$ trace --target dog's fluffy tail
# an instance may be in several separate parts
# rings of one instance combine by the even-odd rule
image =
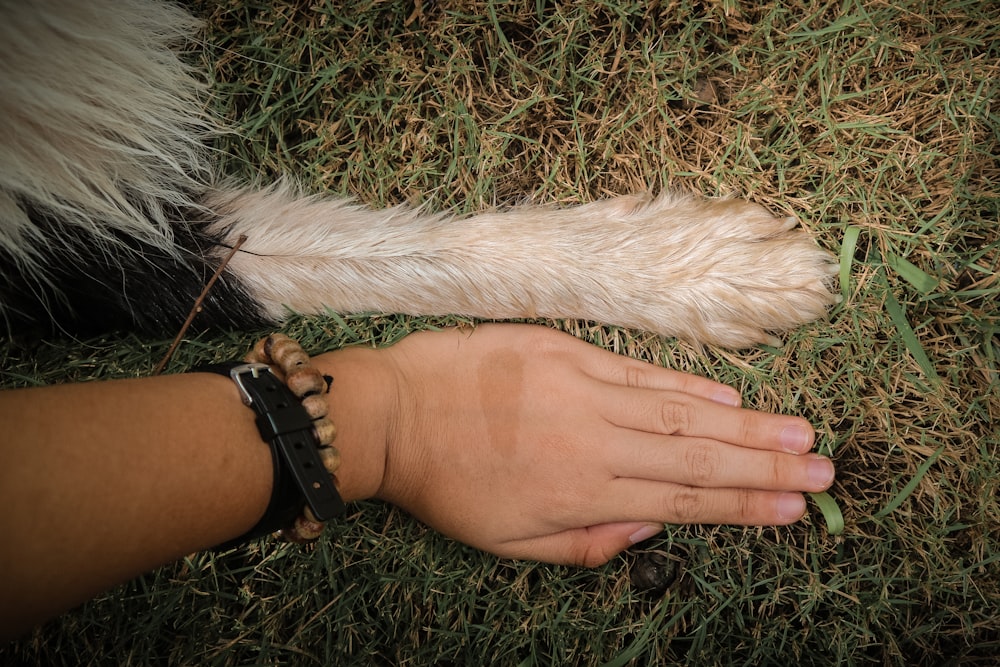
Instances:
[[[207,85],[176,52],[199,29],[199,23],[182,9],[171,4],[138,0],[33,0],[29,2],[4,2],[0,14],[0,43],[4,44],[0,74],[0,303],[0,318],[10,321],[102,318],[99,328],[137,323],[150,329],[178,319],[173,310],[187,311],[194,297],[177,295],[178,304],[143,303],[142,294],[151,290],[150,276],[180,275],[182,282],[203,283],[212,268],[199,259],[201,247],[211,243],[196,223],[177,225],[179,218],[196,221],[211,215],[199,203],[213,174],[204,139],[216,129],[204,109]],[[170,279],[159,291],[173,291]]]

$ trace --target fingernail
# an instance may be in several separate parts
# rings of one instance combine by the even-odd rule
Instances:
[[[663,531],[663,526],[660,524],[651,524],[642,527],[631,535],[629,537],[629,541],[633,545],[646,540],[658,534]]]
[[[825,488],[833,481],[835,473],[834,467],[830,459],[817,455],[807,463],[807,470],[810,481],[818,487]]]
[[[776,509],[779,519],[783,521],[795,521],[799,519],[804,515],[806,507],[804,498],[801,494],[793,493],[784,493],[779,495],[776,504]]]
[[[780,442],[782,447],[786,452],[798,454],[805,452],[810,448],[810,431],[800,424],[794,424],[784,428],[780,434]]]
[[[741,403],[741,396],[734,390],[728,388],[724,389],[720,389],[713,394],[711,400],[718,403],[734,407],[740,407]]]

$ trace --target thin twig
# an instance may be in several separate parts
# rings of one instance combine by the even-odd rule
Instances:
[[[164,356],[152,372],[154,376],[162,373],[173,354],[179,345],[181,340],[192,323],[194,318],[202,309],[203,302],[227,265],[238,250],[247,239],[247,235],[240,235],[236,242],[222,261],[199,295],[181,328]]]

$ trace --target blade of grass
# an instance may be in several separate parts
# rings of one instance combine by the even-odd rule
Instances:
[[[831,535],[838,535],[843,532],[845,525],[843,515],[836,500],[826,492],[809,494],[821,511],[827,526],[828,533]]]
[[[925,272],[907,260],[902,257],[889,252],[885,258],[887,263],[893,270],[922,294],[926,295],[936,290],[939,284],[939,280]]]
[[[881,510],[875,514],[875,518],[883,518],[887,516],[899,507],[912,493],[916,488],[919,483],[944,450],[943,444],[925,461],[919,466],[913,477],[893,499]]]
[[[844,235],[839,259],[840,269],[839,277],[843,300],[846,304],[849,296],[850,282],[850,277],[854,259],[858,239],[861,231],[860,227],[851,225],[847,229]]]
[[[892,293],[891,289],[887,289],[885,307],[905,346],[920,367],[926,377],[934,383],[939,383],[940,379],[931,361],[921,345],[917,336],[907,320],[904,309]],[[885,284],[888,288],[888,280]]]
[[[642,652],[648,648],[649,641],[653,631],[662,631],[665,627],[669,627],[682,618],[694,604],[689,601],[683,606],[665,626],[661,623],[671,606],[664,600],[660,604],[656,613],[648,617],[641,632],[635,637],[634,641],[612,660],[604,663],[602,667],[622,667],[630,663],[638,657]]]

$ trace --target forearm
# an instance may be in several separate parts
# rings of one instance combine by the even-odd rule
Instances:
[[[8,434],[0,451],[0,522],[4,535],[0,549],[0,635],[9,636],[85,600],[104,589],[184,555],[213,546],[245,533],[263,515],[271,493],[272,467],[270,451],[256,431],[253,412],[241,403],[234,382],[218,375],[195,373],[153,378],[49,387],[0,393],[0,421]],[[343,464],[338,476],[345,501],[370,496],[381,481],[375,427],[351,420],[378,406],[372,394],[378,374],[352,378],[368,349],[317,357],[319,369],[338,378],[330,395],[331,413],[342,434],[336,444],[342,451]]]

